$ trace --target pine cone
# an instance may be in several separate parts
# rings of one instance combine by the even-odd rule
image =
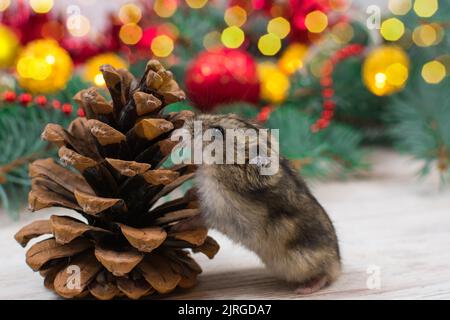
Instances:
[[[14,237],[24,247],[33,238],[48,234],[50,237],[31,246],[26,255],[26,262],[35,271],[39,271],[45,279],[44,285],[65,298],[83,297],[90,294],[99,299],[109,299],[125,295],[134,300],[157,292],[163,295],[178,287],[187,288],[194,286],[201,269],[186,249],[205,254],[212,259],[219,247],[203,227],[193,229],[182,226],[191,218],[199,214],[195,191],[191,189],[181,198],[161,203],[157,201],[174,190],[193,176],[194,168],[189,165],[180,165],[167,169],[161,168],[175,144],[170,138],[171,132],[182,125],[193,114],[188,111],[165,114],[161,111],[166,105],[184,99],[184,94],[173,79],[172,73],[165,70],[159,62],[152,60],[147,65],[144,76],[139,82],[126,70],[116,70],[108,65],[102,66],[101,70],[112,99],[111,104],[93,88],[82,90],[74,98],[85,110],[87,118],[79,118],[73,121],[67,130],[56,124],[48,124],[42,135],[43,139],[58,145],[60,161],[71,168],[66,168],[52,159],[38,160],[30,165],[32,189],[29,195],[29,203],[32,211],[50,207],[65,207],[78,212],[86,222],[67,216],[54,215],[48,220],[35,221],[21,229]]]

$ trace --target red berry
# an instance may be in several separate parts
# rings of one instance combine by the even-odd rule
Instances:
[[[327,77],[323,77],[320,82],[322,86],[327,87],[331,86],[333,82],[333,81],[332,77],[328,76]]]
[[[53,100],[52,103],[54,109],[60,109],[61,107],[61,102],[57,100]]]
[[[79,109],[78,107],[77,114],[80,118],[81,117],[85,117],[85,111],[84,109],[80,107]]]
[[[325,88],[322,92],[323,97],[328,99],[332,98],[334,94],[334,90],[331,88]]]
[[[333,109],[337,106],[336,105],[334,101],[332,100],[325,100],[323,104],[323,107],[328,110]]]
[[[71,104],[67,103],[66,103],[64,104],[63,104],[61,108],[62,112],[66,114],[66,115],[70,115],[72,112],[73,108]]]
[[[334,110],[324,110],[322,113],[322,115],[323,119],[330,120],[331,120],[331,119],[334,115]]]
[[[329,120],[321,118],[317,122],[317,126],[318,124],[319,129],[321,129],[325,128],[329,126]]]
[[[352,45],[352,49],[351,49],[354,54],[358,54],[362,52],[364,48],[363,46],[355,44],[356,45]]]
[[[334,67],[332,63],[333,62],[327,61],[323,66],[322,72],[322,76],[324,77],[331,76],[331,75],[333,71]]]
[[[31,102],[33,98],[31,94],[27,93],[23,93],[19,96],[19,99],[20,103],[24,106],[26,106]]]
[[[45,106],[47,103],[48,102],[46,97],[42,95],[40,95],[35,98],[35,103],[40,106]]]
[[[14,102],[16,98],[16,93],[13,91],[5,91],[3,94],[3,100],[6,102]]]
[[[270,106],[266,106],[261,109],[257,116],[257,120],[260,122],[266,122],[269,117],[271,112],[271,108]]]

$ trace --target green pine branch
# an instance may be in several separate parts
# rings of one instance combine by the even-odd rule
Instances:
[[[391,123],[390,130],[390,134],[399,150],[407,153],[424,162],[422,174],[428,174],[433,166],[437,168],[442,177],[443,181],[450,176],[450,99],[448,94],[450,91],[450,80],[448,77],[438,85],[431,85],[427,84],[417,75],[406,89],[400,94],[393,97],[389,109],[387,116],[387,121]]]
[[[75,105],[71,115],[66,115],[60,110],[56,110],[49,106],[42,107],[32,103],[25,107],[17,103],[11,104],[4,104],[0,106],[0,146],[2,150],[0,154],[0,207],[4,209],[12,218],[17,218],[20,210],[26,202],[28,192],[30,188],[30,181],[28,175],[28,165],[33,161],[37,159],[56,156],[56,150],[40,138],[44,127],[49,123],[55,123],[67,126],[76,114],[76,109]],[[47,96],[49,103],[54,99],[58,99],[62,103],[73,103],[72,98],[74,94],[87,85],[78,77],[74,77],[69,82],[65,89],[52,95]]]
[[[316,119],[304,113],[294,106],[285,105],[272,112],[266,124],[267,128],[279,129],[280,147],[280,151],[282,155],[294,161],[298,166],[303,175],[310,177],[321,178],[326,176],[335,175],[345,176],[351,172],[367,169],[367,165],[364,160],[364,153],[361,148],[361,144],[363,137],[361,133],[348,126],[336,123],[332,123],[329,128],[315,133],[311,132],[311,126]]]

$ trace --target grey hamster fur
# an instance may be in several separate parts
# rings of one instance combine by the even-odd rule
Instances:
[[[288,160],[280,157],[279,170],[275,175],[265,176],[260,175],[257,166],[252,164],[202,164],[198,167],[195,179],[195,185],[198,190],[202,219],[207,226],[217,230],[256,253],[274,275],[287,281],[302,284],[322,279],[321,287],[334,281],[340,273],[341,263],[337,237],[332,222],[323,208],[312,194],[306,184]],[[258,126],[234,115],[200,115],[184,125],[193,134],[193,120],[202,121],[203,130],[210,128],[233,129],[259,128]]]

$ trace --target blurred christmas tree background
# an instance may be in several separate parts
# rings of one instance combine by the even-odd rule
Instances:
[[[79,89],[90,85],[104,88],[104,80],[98,68],[105,63],[117,68],[128,67],[138,75],[149,58],[156,57],[173,72],[189,98],[172,108],[214,113],[235,113],[260,122],[267,127],[280,129],[281,152],[292,161],[304,176],[312,178],[334,178],[357,174],[371,169],[365,155],[375,146],[395,148],[423,161],[423,174],[427,174],[433,167],[440,171],[443,184],[448,177],[450,161],[450,32],[450,2],[446,0],[385,0],[385,10],[366,1],[333,0],[143,0],[110,2],[99,10],[98,0],[60,1],[48,0],[0,0],[0,175],[0,205],[15,218],[24,202],[30,184],[26,168],[33,159],[55,154],[54,149],[39,139],[42,129],[48,122],[66,124],[76,117],[84,117],[84,110],[73,101],[73,96]],[[86,12],[94,13],[106,22],[99,26]]]

